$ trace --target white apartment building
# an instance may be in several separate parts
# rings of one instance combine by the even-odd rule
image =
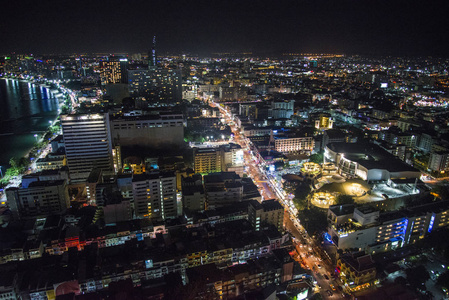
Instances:
[[[81,115],[61,115],[61,122],[65,144],[67,163],[69,170],[72,183],[85,182],[93,168],[98,168],[104,171],[111,171],[113,167],[112,164],[112,149],[110,136],[109,119],[108,114],[85,114]]]

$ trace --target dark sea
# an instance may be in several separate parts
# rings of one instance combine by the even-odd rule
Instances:
[[[33,84],[26,81],[7,79],[0,79],[0,165],[4,173],[9,164],[10,158],[14,156],[19,157],[26,155],[33,145],[49,127],[49,121],[54,121],[58,114],[58,100],[52,92],[47,88],[38,84]]]

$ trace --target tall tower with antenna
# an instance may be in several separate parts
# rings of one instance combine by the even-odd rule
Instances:
[[[157,66],[156,46],[156,36],[153,36],[153,40],[152,47],[151,51],[149,52],[148,59],[148,65],[149,69],[155,69]]]

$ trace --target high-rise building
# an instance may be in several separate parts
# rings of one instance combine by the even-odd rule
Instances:
[[[127,73],[128,65],[128,58],[113,57],[109,57],[105,60],[100,62],[101,76],[101,81],[102,85],[121,83],[127,83],[128,81]]]
[[[242,177],[243,175],[243,149],[237,144],[231,143],[229,144],[223,145],[217,148],[198,148],[194,150],[194,172],[197,173],[205,174],[224,171],[230,172],[234,171]]]
[[[216,172],[222,172],[222,151],[218,148],[204,148],[206,149],[199,148],[194,149],[194,172],[197,173],[206,174]]]
[[[275,119],[284,118],[290,118],[294,113],[294,105],[295,101],[293,100],[286,100],[284,101],[273,101],[271,105],[271,109],[269,109],[268,113],[270,118],[271,117]]]
[[[112,149],[110,136],[109,117],[107,113],[105,114],[61,115],[61,122],[65,143],[65,147],[67,159],[67,165],[69,169],[71,180],[73,183],[86,181],[91,171],[95,167],[107,172],[113,170],[112,161]]]
[[[64,213],[70,204],[67,185],[65,180],[57,180],[55,181],[36,181],[32,182],[25,188],[11,188],[6,190],[6,193],[8,204],[13,214],[21,218],[25,217],[46,216],[52,214]]]
[[[222,146],[222,170],[230,172],[234,171],[241,177],[243,177],[244,170],[243,157],[243,150],[240,145],[232,143]]]
[[[156,36],[153,36],[153,39],[152,48],[148,55],[148,65],[149,69],[153,69],[157,67],[157,63],[156,46]]]
[[[248,218],[251,223],[257,232],[267,224],[270,224],[275,226],[280,232],[283,230],[284,208],[280,203],[275,200],[267,200],[260,203],[256,200],[252,200],[249,204],[248,213]]]
[[[332,129],[333,125],[333,121],[331,116],[329,115],[331,114],[320,114],[316,120],[315,118],[315,128],[321,130],[323,130]]]
[[[128,86],[130,95],[136,97],[145,97],[149,105],[159,103],[170,104],[174,104],[181,101],[182,97],[182,92],[181,71],[178,69],[170,69],[153,68],[146,70],[147,69],[128,70],[129,86]]]
[[[162,172],[158,173],[134,175],[132,180],[134,204],[134,209],[136,217],[143,218],[148,218],[158,220],[177,217],[177,210],[176,177],[173,172],[162,173]]]
[[[114,145],[127,146],[140,146],[156,148],[160,148],[164,146],[171,145],[182,146],[184,143],[184,122],[182,113],[161,113],[158,115],[132,116],[127,117],[123,116],[111,118],[111,136]]]

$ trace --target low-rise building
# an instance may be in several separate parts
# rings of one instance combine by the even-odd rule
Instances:
[[[67,164],[65,155],[55,155],[49,154],[44,158],[40,158],[36,160],[36,170],[38,171],[59,169]]]
[[[252,260],[245,264],[241,264],[230,267],[226,269],[221,269],[214,265],[210,265],[200,266],[187,270],[188,283],[192,286],[199,285],[198,294],[204,296],[208,296],[214,298],[218,297],[231,298],[241,295],[251,290],[260,289],[272,284],[276,285],[281,283],[281,278],[283,275],[282,263],[276,260],[273,256],[269,258],[261,258],[256,260]]]
[[[443,174],[449,171],[449,152],[444,151],[442,152],[431,152],[430,155],[428,164],[428,168],[433,171],[439,172],[439,173]]]
[[[306,153],[310,154],[314,148],[314,138],[305,136],[303,137],[294,137],[276,136],[274,142],[275,150],[279,152],[285,153],[294,152]]]
[[[376,268],[374,262],[369,254],[367,255],[363,252],[354,252],[352,253],[347,253],[340,256],[337,261],[337,268],[340,272],[340,277],[344,283],[346,283],[350,286],[351,290],[355,291],[362,287],[367,287],[375,281],[376,277]]]

